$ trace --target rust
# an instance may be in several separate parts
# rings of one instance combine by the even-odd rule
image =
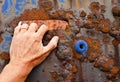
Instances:
[[[116,6],[112,8],[112,12],[114,16],[119,17],[120,17],[120,6]]]
[[[44,9],[36,10],[38,9],[33,9],[31,10],[26,10],[22,13],[24,14],[22,14],[16,18],[14,19],[13,20],[9,25],[9,26],[14,27],[16,27],[19,21],[28,20],[41,20],[39,19],[43,20],[47,20],[50,19],[50,18],[47,12],[46,13]]]
[[[40,7],[44,8],[46,10],[51,10],[53,6],[52,2],[49,0],[44,0],[46,1],[43,0],[41,1],[39,1],[39,3]]]
[[[72,72],[74,73],[78,72],[76,71],[78,70],[76,66],[73,66],[72,68]]]
[[[103,42],[108,43],[110,41],[110,37],[108,36],[104,36],[103,38]]]
[[[99,25],[100,30],[105,33],[108,33],[110,30],[110,20],[109,19],[105,19],[101,21]]]
[[[79,61],[79,66],[78,70],[79,68],[78,72],[78,76],[81,76],[79,78],[79,82],[85,82],[84,77],[83,79],[84,75],[83,77],[82,66],[82,62]]]
[[[58,9],[58,1],[57,0],[53,0],[54,4],[54,8],[57,9]]]
[[[86,17],[86,15],[87,15],[85,11],[82,10],[80,14],[80,17]]]
[[[101,5],[100,7],[101,9],[101,13],[105,13],[106,12],[106,8],[105,5]]]
[[[24,14],[22,14],[16,18],[14,19],[13,20],[10,24],[9,22],[9,26],[12,27],[16,27],[19,21],[23,21],[28,20],[26,21],[31,20],[52,20],[50,19],[54,20],[56,19],[57,20],[63,20],[68,21],[68,18],[69,20],[72,14],[73,16],[73,12],[71,11],[67,11],[59,10],[55,12],[48,13],[48,12],[44,10],[46,9],[41,8],[42,9],[38,9],[26,10],[22,13]]]
[[[0,58],[4,60],[9,60],[10,58],[9,53],[3,52],[0,54]]]
[[[88,60],[91,62],[93,62],[97,59],[98,55],[97,53],[93,52],[91,52],[88,56]]]
[[[75,16],[73,11],[71,10],[60,10],[62,9],[57,10],[58,8],[58,1],[56,0],[54,0],[54,4],[53,4],[52,3],[51,0],[39,0],[38,4],[39,8],[38,9],[24,10],[23,14],[22,14],[14,19],[13,20],[9,25],[11,27],[16,27],[19,21],[23,21],[23,23],[27,23],[29,24],[32,22],[36,22],[39,26],[43,24],[47,25],[49,27],[50,31],[47,32],[43,40],[44,44],[47,44],[51,38],[55,35],[57,35],[61,38],[58,45],[57,50],[55,50],[56,55],[59,60],[61,63],[61,67],[59,71],[57,72],[51,72],[51,75],[54,82],[62,82],[63,80],[69,82],[77,82],[72,80],[75,79],[76,79],[80,82],[84,82],[84,79],[82,67],[82,62],[87,62],[87,61],[95,63],[94,66],[108,74],[110,78],[115,77],[119,74],[117,74],[119,71],[119,67],[117,67],[119,62],[119,57],[118,46],[120,39],[120,27],[118,26],[112,26],[109,19],[106,19],[104,16],[105,11],[106,13],[106,9],[105,5],[100,5],[100,3],[98,2],[92,2],[89,7],[91,11],[88,16],[85,11],[82,11],[79,13],[81,18],[85,20],[86,21],[85,23],[81,21]],[[114,37],[115,37],[115,40],[112,42],[115,47],[115,56],[113,60],[113,58],[106,55],[102,55],[101,46],[100,47],[100,42],[99,40],[86,37],[79,37],[79,39],[83,39],[84,40],[88,43],[89,47],[89,49],[87,53],[86,52],[87,56],[84,59],[83,54],[79,54],[75,52],[71,46],[73,46],[71,42],[67,42],[68,39],[69,41],[68,37],[76,39],[75,36],[78,33],[80,33],[80,29],[82,28],[76,28],[75,29],[74,24],[78,27],[81,27],[89,29],[95,29],[96,31],[100,31],[107,34],[108,33]],[[119,16],[119,8],[114,7],[112,11],[114,16]],[[107,44],[110,40],[110,38],[106,36],[103,37],[103,42]],[[73,65],[76,64],[73,62],[74,60],[77,61],[77,65]],[[75,75],[80,76],[79,78],[76,78]],[[83,57],[84,61],[80,61]],[[70,3],[71,3],[72,6],[72,0]],[[73,40],[72,40],[73,42],[75,41]],[[53,5],[54,5],[54,9],[53,6]],[[68,25],[67,23],[68,21]],[[72,34],[73,32],[73,36]]]
[[[115,52],[114,56],[115,64],[118,66],[120,66],[120,62],[119,55],[119,49],[118,45],[116,45],[118,46],[114,45],[114,50]]]
[[[46,24],[44,25],[48,26],[49,30],[54,30],[61,29],[65,30],[68,24],[66,21],[56,20],[34,20],[30,21],[31,20],[27,21],[23,21],[21,22],[26,23],[30,25],[30,23],[34,22],[35,24],[36,22],[39,27],[43,24]]]
[[[3,40],[3,39],[0,33],[0,44]]]
[[[52,72],[50,73],[54,82],[60,82],[58,80],[58,76],[56,72]]]
[[[100,41],[96,39],[86,38],[85,39],[89,46],[89,51],[87,52],[93,52],[100,53],[101,52],[100,47]]]
[[[112,43],[114,46],[118,46],[120,43],[120,41],[115,39],[112,41]]]
[[[98,68],[103,71],[107,72],[111,72],[110,71],[115,64],[113,59],[104,55],[100,55],[97,59],[94,66]]]
[[[96,27],[91,23],[87,23],[83,25],[84,28],[91,29]]]
[[[119,73],[120,69],[117,67],[116,66],[112,67],[112,69],[110,71],[109,78],[113,78],[114,77]]]
[[[69,76],[67,80],[67,82],[72,82],[72,81],[74,77],[73,73],[72,75]]]
[[[100,10],[100,6],[99,2],[93,2],[90,4],[90,8],[92,12],[98,12]]]
[[[120,27],[118,26],[112,26],[112,28],[110,30],[110,35],[114,37],[118,40],[120,40]]]
[[[58,49],[57,54],[56,54],[59,59],[62,60],[71,60],[72,55],[70,51],[71,51],[71,48],[66,46],[61,46],[61,49]]]
[[[110,1],[112,2],[113,5],[115,2],[115,0]]]
[[[82,55],[77,53],[75,55],[76,59],[81,59],[82,57]]]

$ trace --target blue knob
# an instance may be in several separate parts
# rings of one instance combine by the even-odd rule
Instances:
[[[87,42],[83,40],[80,40],[76,42],[75,46],[76,52],[77,52],[81,54],[87,52],[88,48],[88,46]]]

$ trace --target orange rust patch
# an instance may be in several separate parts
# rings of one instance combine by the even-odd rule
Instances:
[[[105,13],[106,11],[105,7],[106,9],[105,5],[101,5],[100,8],[101,6],[101,13]]]
[[[112,41],[112,43],[115,47],[116,46],[119,44],[120,44],[120,41],[115,39]]]
[[[120,17],[120,6],[115,6],[114,8],[113,6],[112,12],[114,16],[116,16]]]
[[[80,13],[80,17],[85,17],[87,15],[85,11],[83,11]]]
[[[99,25],[100,30],[105,33],[108,33],[110,30],[110,20],[109,19],[105,19],[101,21]]]
[[[81,59],[82,57],[82,55],[77,53],[76,51],[75,57],[78,59]]]
[[[89,38],[85,38],[85,39],[87,42],[89,46],[89,51],[92,52],[100,53],[101,52],[100,49],[100,44],[99,40]]]
[[[104,62],[103,66],[104,70],[107,70],[112,69],[110,68],[112,64],[113,66],[114,64],[114,63],[113,59],[109,59],[108,61]]]
[[[44,24],[47,26],[48,26],[49,30],[54,30],[61,29],[65,30],[68,24],[66,21],[56,20],[34,20],[30,21],[23,21],[21,22],[26,23],[30,25],[30,23],[32,23],[33,22],[38,24],[38,26],[42,26],[40,25]]]
[[[9,25],[9,26],[14,27],[16,27],[19,21],[28,20],[41,20],[39,19],[44,20],[50,19],[49,15],[48,14],[45,10],[41,8],[39,11],[38,9],[26,10],[22,13],[24,14],[22,14],[18,17],[13,20]]]
[[[4,52],[3,51],[0,55],[0,58],[5,60],[9,60],[10,58],[8,53]]]
[[[100,7],[100,6],[99,2],[92,2],[90,5],[91,12],[92,10],[94,12],[99,11]]]
[[[119,72],[120,69],[118,67],[114,66],[110,71],[109,77],[112,78],[110,77],[115,77]]]
[[[110,37],[106,36],[103,37],[103,42],[107,42],[106,43],[110,41]]]
[[[51,75],[54,82],[60,82],[58,80],[58,76],[56,72],[51,72]]]
[[[67,82],[72,82],[72,80],[74,77],[74,75],[72,74],[68,77]]]
[[[94,66],[106,72],[110,72],[110,71],[115,64],[113,59],[111,57],[103,56],[105,55],[100,55],[97,59]]]
[[[77,67],[75,66],[72,67],[72,72],[75,73],[77,72]]]
[[[92,51],[89,55],[88,53],[88,59],[90,62],[94,62],[98,56],[98,54],[93,52]]]
[[[2,41],[3,40],[1,34],[0,36],[0,44]]]
[[[43,9],[44,8],[46,10],[51,10],[53,6],[52,2],[49,0],[43,0],[40,4],[40,0],[39,3]]]

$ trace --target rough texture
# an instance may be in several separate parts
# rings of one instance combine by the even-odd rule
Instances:
[[[42,24],[46,24],[44,25],[48,26],[49,30],[56,30],[60,29],[65,30],[68,24],[66,21],[56,20],[35,20],[29,21],[31,20],[27,21],[22,21],[22,23],[26,23],[30,25],[30,23],[34,22],[38,24],[37,25],[40,27]]]
[[[108,8],[110,0],[106,1],[106,0],[99,0],[95,2],[91,2],[91,0],[42,0],[38,0],[38,3],[37,8],[28,9],[24,9],[24,11],[19,15],[18,15],[9,22],[4,24],[7,29],[11,27],[15,28],[20,20],[24,22],[22,23],[26,23],[35,22],[40,25],[44,23],[48,26],[50,30],[45,34],[43,41],[44,45],[47,45],[53,36],[58,35],[60,38],[60,42],[59,40],[58,46],[50,55],[42,65],[37,67],[30,75],[26,81],[27,82],[99,82],[97,81],[106,82],[117,82],[116,78],[120,78],[118,73],[120,68],[119,69],[120,64],[119,55],[120,34],[119,29],[120,26],[119,21],[119,7],[115,4],[117,0],[112,0],[112,5],[116,5],[117,6],[114,6],[111,12],[114,16],[115,17],[115,21],[116,22],[112,23],[109,17]],[[89,48],[87,53],[80,54],[76,52],[74,46],[76,42],[81,39],[81,40],[85,40],[88,44]],[[2,59],[4,60],[7,56],[1,55]],[[68,3],[70,6],[70,8],[68,8]],[[78,4],[78,1],[80,1],[80,4]],[[5,32],[7,31],[8,32],[5,27]],[[100,3],[105,3],[107,4],[102,4]],[[63,9],[65,8],[63,7],[67,8],[69,9]],[[3,21],[1,24],[3,25]],[[107,11],[107,16],[106,14]],[[4,36],[3,39],[4,41]]]

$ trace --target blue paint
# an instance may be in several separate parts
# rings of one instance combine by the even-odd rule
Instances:
[[[10,36],[6,36],[5,39],[5,41],[11,42],[12,41],[12,37]]]
[[[66,1],[62,0],[58,0],[62,3],[64,3]]]
[[[5,51],[8,51],[9,49],[8,44],[5,42],[3,42],[1,47],[3,47],[1,48]]]
[[[24,9],[26,5],[26,0],[16,0],[15,9],[16,9],[15,14],[17,14],[17,15],[21,13]]]
[[[12,37],[10,36],[5,36],[5,38],[2,43],[1,46],[2,50],[6,51],[7,53],[9,51],[11,40],[12,42]]]
[[[8,16],[9,14],[10,16],[10,11],[12,7],[12,0],[4,0],[4,4],[2,6],[2,13]]]
[[[37,0],[31,0],[32,5],[37,5]]]
[[[76,42],[75,46],[76,52],[80,53],[81,54],[87,52],[88,48],[88,46],[87,42],[84,41],[84,40],[80,40]]]

